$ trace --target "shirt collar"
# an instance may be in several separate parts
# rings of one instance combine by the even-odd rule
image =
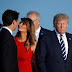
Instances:
[[[61,35],[56,31],[56,30],[55,28],[56,35],[59,36]],[[67,35],[64,34],[66,33],[62,34],[63,37]]]
[[[8,30],[11,34],[12,36],[12,30],[5,26],[1,27],[4,28]]]
[[[39,27],[35,32],[35,33],[39,33],[41,29],[40,25]]]

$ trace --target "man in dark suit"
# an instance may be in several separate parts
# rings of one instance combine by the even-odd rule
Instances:
[[[35,38],[38,43],[38,41],[39,37],[44,34],[45,34],[50,30],[45,29],[40,26],[40,14],[38,12],[34,11],[31,11],[27,13],[27,17],[31,19],[33,21],[35,28]],[[34,63],[32,63],[33,72],[35,72],[34,68],[33,67],[34,67],[33,64]]]
[[[71,34],[70,34],[66,32],[68,24],[68,19],[69,17],[65,14],[58,14],[54,16],[53,25],[54,23],[55,30],[49,33],[50,34],[43,35],[40,37],[38,42],[37,47],[35,52],[37,65],[38,71],[39,72],[72,72],[72,38]]]
[[[27,13],[27,17],[31,19],[33,21],[35,28],[35,34],[36,40],[38,43],[39,36],[47,33],[48,30],[41,27],[40,24],[40,14],[38,12],[34,11],[31,11]]]
[[[0,72],[18,72],[18,68],[17,59],[17,48],[12,35],[12,31],[14,31],[18,25],[18,15],[20,14],[15,11],[11,10],[7,10],[3,13],[2,17],[3,25],[3,27],[0,33]]]

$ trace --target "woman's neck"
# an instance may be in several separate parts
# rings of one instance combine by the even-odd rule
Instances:
[[[19,41],[21,42],[26,41],[27,36],[27,32],[21,32],[18,38]]]

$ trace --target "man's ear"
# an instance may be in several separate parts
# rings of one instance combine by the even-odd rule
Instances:
[[[40,18],[39,20],[39,25],[40,23]]]
[[[39,21],[40,23],[40,18]]]

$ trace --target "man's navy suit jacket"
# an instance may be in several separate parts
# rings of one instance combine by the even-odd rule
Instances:
[[[11,34],[8,30],[3,28],[0,33],[0,72],[18,72],[18,68],[17,59],[17,48],[14,40],[12,35]]]
[[[42,35],[39,39],[35,53],[36,57],[36,61],[37,67],[39,72],[72,72],[72,35],[71,35],[68,33],[66,33],[66,35],[68,43],[68,52],[67,59],[65,62],[63,59],[61,51],[61,48],[56,34],[55,31],[50,31],[52,32],[48,32],[48,34],[44,35]]]
[[[39,37],[48,33],[49,32],[51,31],[49,30],[45,29],[41,27],[40,34],[39,32]]]
[[[48,33],[50,30],[45,29],[41,27],[40,34],[39,32],[39,37]],[[31,61],[33,72],[35,72],[35,67],[34,69],[33,61]]]

